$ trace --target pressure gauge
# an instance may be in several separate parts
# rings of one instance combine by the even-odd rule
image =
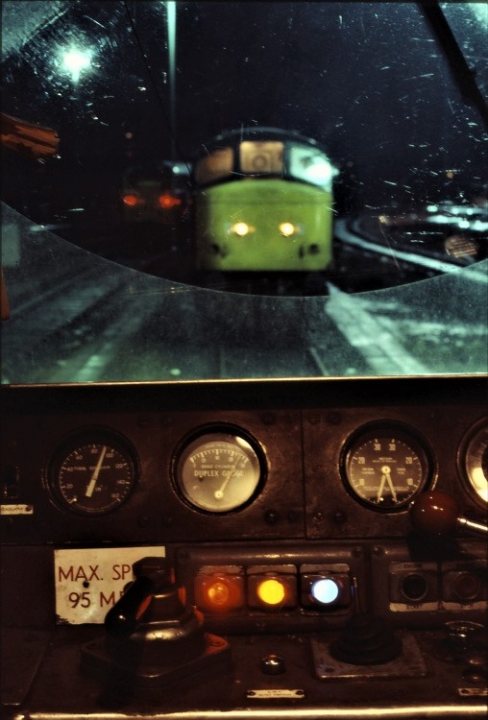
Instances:
[[[60,506],[71,511],[88,515],[101,515],[114,510],[125,502],[135,487],[137,474],[135,456],[127,441],[117,434],[101,429],[81,433],[71,438],[61,446],[55,456],[50,468],[49,485],[53,499]]]
[[[462,446],[460,458],[460,463],[462,475],[466,479],[468,490],[477,502],[486,506],[488,502],[488,421],[485,420],[482,424],[477,426],[474,431],[470,432],[467,440]]]
[[[405,507],[428,483],[430,467],[426,453],[418,438],[402,427],[394,425],[384,426],[366,429],[355,434],[347,446],[342,465],[343,478],[348,490],[358,501],[374,510],[385,511],[394,511]]]
[[[265,465],[264,455],[260,445],[246,434],[239,431],[229,430],[203,432],[185,443],[175,459],[174,476],[177,488],[183,499],[196,509],[212,513],[224,513],[237,510],[249,504],[258,493],[264,481]]]

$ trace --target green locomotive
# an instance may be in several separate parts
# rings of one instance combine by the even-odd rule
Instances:
[[[316,142],[297,134],[272,128],[251,128],[246,131],[236,130],[220,135],[205,149],[206,153],[195,162],[195,177],[196,261],[199,270],[229,273],[309,273],[325,270],[332,262],[333,214],[332,182],[337,170]]]

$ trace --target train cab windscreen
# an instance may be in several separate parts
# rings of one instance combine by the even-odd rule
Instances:
[[[480,2],[359,2],[258,0],[3,0],[2,9],[1,195],[1,455],[0,459],[1,609],[0,714],[10,720],[317,720],[485,718],[488,711],[488,414],[488,152],[488,4]]]

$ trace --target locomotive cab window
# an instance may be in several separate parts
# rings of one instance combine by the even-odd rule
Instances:
[[[488,352],[487,3],[242,0],[4,0],[2,7],[1,191],[2,195],[0,440],[1,718],[138,720],[246,720],[485,718],[487,714]]]
[[[36,13],[11,0],[3,8],[3,276],[10,318],[3,328],[3,379],[6,383],[264,377],[352,376],[484,372],[487,364],[486,320],[486,63],[484,57],[486,18],[483,4],[457,4],[307,3],[117,2],[35,3]],[[33,300],[41,292],[48,310]],[[242,13],[247,31],[236,30]]]

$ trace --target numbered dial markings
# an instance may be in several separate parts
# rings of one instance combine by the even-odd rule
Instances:
[[[103,514],[111,511],[123,504],[133,490],[136,480],[135,464],[130,451],[120,442],[115,442],[108,438],[86,439],[72,445],[61,452],[54,464],[51,475],[51,488],[57,502],[73,511],[89,515]]]
[[[390,511],[404,507],[426,484],[428,472],[428,464],[425,452],[418,441],[406,434],[396,432],[378,431],[358,437],[350,446],[345,458],[343,469],[345,482],[350,492],[363,503],[375,509]]]
[[[263,464],[260,450],[239,434],[211,432],[198,437],[185,446],[176,463],[176,482],[179,490],[185,499],[196,508],[207,512],[218,513],[233,511],[245,505],[255,496],[262,481]]]

